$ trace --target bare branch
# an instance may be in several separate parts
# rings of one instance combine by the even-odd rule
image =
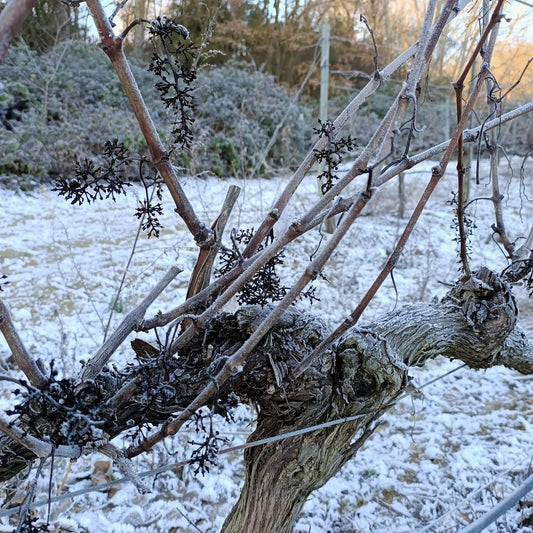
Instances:
[[[374,50],[374,55],[373,59],[374,63],[375,74],[379,74],[379,68],[378,63],[379,55],[375,38],[374,32],[369,23],[366,17],[362,14],[360,14],[360,21],[364,23],[371,37]]]
[[[502,100],[520,84],[527,70],[533,61],[533,57],[528,60],[519,77],[515,83],[508,89],[507,89],[505,93],[501,95],[500,100]]]
[[[145,494],[151,492],[149,487],[144,483],[137,472],[136,472],[131,460],[126,457],[123,451],[118,449],[112,444],[108,442],[98,448],[98,451],[111,458],[123,474],[136,488],[140,494]]]
[[[111,24],[114,28],[115,24],[113,22],[113,21],[115,17],[118,13],[125,5],[128,1],[129,0],[122,0],[118,2],[117,3],[112,13],[109,18],[110,25]]]
[[[533,226],[532,226],[524,243],[518,249],[514,251],[511,264],[508,269],[504,272],[506,279],[512,282],[516,282],[527,276],[533,269]]]
[[[197,294],[209,285],[214,262],[221,245],[222,235],[230,215],[240,193],[240,188],[236,186],[230,186],[220,213],[211,226],[216,238],[214,245],[209,248],[201,248],[200,252],[195,265],[188,288],[187,299]]]
[[[212,232],[199,220],[188,198],[180,185],[166,149],[163,144],[156,129],[122,48],[122,40],[114,34],[112,27],[99,0],[87,0],[87,4],[95,22],[100,39],[100,45],[111,61],[128,99],[150,151],[152,162],[162,177],[176,205],[176,211],[184,221],[199,246],[208,246],[212,244],[213,238]]]
[[[28,379],[32,385],[38,388],[42,387],[47,382],[46,378],[36,363],[31,357],[27,351],[18,334],[12,321],[7,307],[4,302],[0,299],[0,329],[12,352],[15,363]]]
[[[150,21],[146,19],[139,18],[134,20],[120,33],[118,37],[120,40],[124,40],[132,29],[138,25],[145,23],[150,23]]]
[[[28,434],[21,429],[11,424],[0,417],[0,431],[4,433],[23,446],[35,454],[36,457],[43,458],[50,457],[52,453],[56,456],[74,459],[81,457],[81,447],[74,445],[63,445],[55,446],[51,443],[40,440]]]
[[[84,367],[78,379],[81,382],[93,379],[97,376],[116,350],[126,338],[141,322],[147,309],[169,284],[182,270],[178,266],[173,266],[138,306],[127,315],[119,326]]]
[[[30,14],[33,8],[37,4],[38,0],[9,0],[0,14],[0,61],[3,60],[13,39],[19,32],[25,20]]]

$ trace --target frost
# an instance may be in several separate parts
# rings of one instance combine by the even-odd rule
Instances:
[[[506,369],[494,368],[486,371],[459,370],[397,404],[356,457],[337,476],[309,498],[295,532],[328,532],[416,532],[450,511],[432,530],[436,532],[459,530],[464,524],[460,513],[490,507],[495,498],[507,494],[520,482],[533,454],[533,436],[528,418],[531,411],[530,381]],[[30,194],[1,190],[0,211],[9,224],[0,235],[0,272],[9,276],[10,283],[3,286],[2,298],[8,302],[22,338],[31,353],[48,364],[53,359],[61,372],[70,373],[99,346],[103,338],[102,320],[107,318],[138,226],[131,215],[137,205],[135,195],[116,198],[118,202],[74,209],[45,187]],[[141,498],[129,483],[52,504],[51,519],[58,531],[150,533],[161,531],[192,531],[191,521],[203,531],[218,532],[237,495],[244,476],[240,453],[220,455],[218,463],[205,477],[193,475],[194,465],[144,479],[154,490]],[[398,224],[395,183],[376,194],[384,195],[356,225],[323,273],[327,279],[316,280],[319,299],[312,308],[332,323],[344,319],[368,288],[393,245]],[[454,214],[445,206],[453,183],[444,179],[408,246],[395,272],[398,305],[440,297],[457,276],[455,249],[448,229]],[[156,244],[142,236],[121,296],[122,309],[114,314],[111,329],[117,325],[168,267],[176,263],[184,269],[172,291],[158,300],[147,316],[168,308],[185,297],[185,286],[197,254],[167,198],[161,221],[166,229]],[[273,199],[287,179],[253,180],[183,179],[183,184],[203,220],[214,220],[229,184],[244,185],[247,204],[237,211],[230,227],[257,227],[258,221],[270,211]],[[478,202],[472,244],[472,257],[497,269],[505,267],[505,257],[489,243],[491,218],[488,202]],[[55,464],[54,491],[64,479],[64,492],[93,488],[94,458],[83,457],[69,466],[59,458]],[[151,455],[134,463],[139,472],[190,457],[192,449],[181,432]],[[319,244],[319,236],[309,234],[290,247],[280,274],[283,284],[288,286]],[[234,445],[242,444],[253,429],[255,413],[244,405],[234,411],[234,425],[215,419],[216,429]],[[416,387],[458,366],[455,361],[437,360],[409,372]],[[397,295],[390,279],[365,313],[364,321],[394,308]],[[308,180],[283,218],[286,228],[316,196],[316,182]],[[430,163],[415,173],[405,173],[410,209],[432,173]],[[509,198],[513,228],[518,234],[532,217],[520,217],[519,199]],[[526,326],[533,312],[524,292],[518,295],[523,311],[521,319]],[[0,409],[9,407],[12,387],[6,385],[0,398]],[[473,185],[473,195],[490,196],[490,184]],[[511,531],[520,520],[518,510],[505,517]],[[4,341],[0,338],[0,357],[6,360],[9,354]],[[40,479],[39,492],[46,495],[48,477]],[[128,353],[120,350],[114,359],[119,365]],[[0,531],[14,530],[2,517]],[[496,480],[477,495],[474,492]]]

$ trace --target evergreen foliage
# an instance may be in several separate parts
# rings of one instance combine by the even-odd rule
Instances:
[[[117,138],[133,154],[145,155],[146,147],[124,94],[107,58],[97,47],[81,41],[62,41],[50,51],[40,54],[24,46],[12,47],[0,69],[0,107],[5,107],[24,100],[28,107],[8,123],[12,129],[0,128],[0,151],[3,155],[0,165],[0,183],[27,189],[44,180],[51,181],[60,175],[67,177],[74,174],[76,160],[102,158],[104,141]],[[262,153],[286,109],[290,107],[290,113],[267,159],[268,167],[288,166],[296,162],[302,152],[311,130],[308,108],[292,102],[291,97],[276,84],[272,76],[236,65],[227,65],[219,69],[214,68],[200,72],[197,82],[194,131],[196,137],[189,149],[174,151],[173,163],[186,167],[186,171],[195,172],[208,170],[222,176],[233,174],[245,175],[255,164],[257,155]],[[134,73],[151,111],[158,130],[164,139],[171,140],[176,117],[161,104],[156,87],[158,80],[148,69],[148,65],[136,60],[133,66]]]
[[[258,165],[261,171],[265,171],[261,157],[272,136],[276,139],[267,157],[267,165],[277,167],[291,167],[298,164],[298,159],[304,152],[310,138],[312,122],[308,108],[294,102],[284,89],[276,84],[272,75],[235,63],[229,63],[220,67],[207,70],[199,77],[196,98],[198,105],[197,117],[198,139],[193,149],[196,159],[197,170],[210,170],[218,175],[246,175]],[[287,111],[288,115],[278,131],[277,130]]]

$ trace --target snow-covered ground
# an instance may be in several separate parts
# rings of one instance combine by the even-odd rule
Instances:
[[[463,368],[405,398],[383,418],[383,424],[349,465],[309,499],[297,527],[297,532],[454,532],[499,501],[529,474],[533,447],[531,379],[499,367],[479,372]],[[45,187],[27,194],[0,190],[0,273],[9,276],[1,296],[9,305],[25,345],[34,356],[45,361],[55,360],[64,374],[72,374],[102,341],[113,302],[130,255],[137,230],[135,188],[124,198],[75,208]],[[129,483],[63,500],[50,506],[52,531],[109,532],[217,532],[238,494],[244,476],[239,452],[221,455],[219,462],[204,478],[188,466],[147,478],[154,491],[140,496]],[[407,219],[398,219],[397,183],[391,183],[378,193],[327,266],[324,279],[315,282],[320,299],[313,308],[334,324],[352,310],[378,273]],[[392,280],[387,281],[363,317],[363,322],[404,303],[441,297],[458,272],[450,191],[456,189],[452,178],[444,178],[409,242]],[[125,284],[111,319],[111,330],[174,263],[184,269],[167,292],[158,299],[146,316],[182,302],[197,249],[166,197],[162,236],[158,241],[141,236],[127,272]],[[229,185],[235,183],[244,188],[229,227],[255,227],[286,180],[281,178],[247,181],[184,178],[183,184],[203,221],[213,221]],[[51,495],[79,490],[120,476],[103,456],[82,459],[72,464],[55,460]],[[506,264],[504,255],[491,237],[492,211],[489,201],[479,200],[469,209],[476,223],[471,244],[472,263],[502,270]],[[532,219],[533,183],[514,178],[505,184],[506,223],[513,238],[524,234]],[[186,430],[162,448],[136,462],[140,472],[188,458],[191,451]],[[305,236],[287,252],[282,274],[286,285],[300,273],[319,244],[319,234]],[[253,412],[241,406],[232,425],[215,421],[231,446],[243,442],[253,426]],[[532,503],[527,501],[486,531],[533,531],[528,524]],[[415,204],[430,174],[428,166],[406,174],[407,215]],[[439,359],[412,373],[416,388],[461,365]],[[290,217],[281,224],[302,213],[318,192],[314,180],[309,178],[289,209]],[[533,333],[533,305],[524,288],[517,287],[523,327]],[[26,494],[28,481],[16,480],[0,490],[2,503],[8,495],[18,501]],[[483,174],[479,185],[473,185],[472,198],[491,196],[489,181]],[[49,465],[43,468],[37,500],[47,497]],[[0,405],[5,410],[14,399],[10,387],[5,386]],[[0,531],[12,531],[15,517],[0,517]],[[4,367],[9,352],[2,338],[0,342],[0,362]]]

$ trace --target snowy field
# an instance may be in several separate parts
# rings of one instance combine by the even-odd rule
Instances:
[[[462,368],[407,397],[383,418],[383,424],[349,465],[309,499],[296,529],[297,533],[455,532],[498,502],[532,472],[533,442],[531,379],[500,367],[481,372]],[[132,215],[136,205],[135,190],[113,202],[75,208],[45,187],[27,194],[0,189],[0,211],[3,223],[0,232],[0,273],[9,276],[1,296],[8,303],[25,344],[34,357],[47,361],[54,359],[62,372],[72,374],[100,345],[137,231],[137,221]],[[240,452],[221,455],[218,463],[207,476],[194,475],[194,466],[184,466],[146,479],[154,491],[140,496],[130,484],[117,485],[54,503],[50,509],[51,532],[217,532],[236,499],[244,475]],[[406,220],[398,217],[397,183],[392,183],[376,195],[324,272],[326,279],[316,282],[319,301],[313,309],[335,324],[354,308],[383,265]],[[394,274],[395,286],[388,280],[363,317],[363,322],[406,303],[441,297],[458,273],[451,190],[456,189],[452,178],[444,178],[417,227]],[[184,269],[167,292],[158,299],[146,316],[182,302],[197,249],[166,198],[161,239],[139,239],[111,320],[111,331],[174,263]],[[234,182],[244,189],[228,227],[256,227],[285,180],[278,179],[246,181],[184,178],[183,184],[203,221],[215,219],[228,186]],[[52,495],[80,490],[121,477],[103,456],[79,459],[75,464],[56,460],[52,480]],[[476,225],[472,239],[472,265],[484,264],[500,272],[507,265],[503,254],[491,237],[491,203],[482,199],[469,208]],[[533,184],[514,177],[504,184],[506,221],[512,237],[523,235],[532,219]],[[191,456],[186,430],[152,454],[136,461],[139,472],[174,463]],[[282,274],[287,285],[302,271],[319,242],[319,233],[302,237],[287,253]],[[533,495],[486,531],[533,531]],[[233,426],[216,421],[229,446],[243,443],[253,426],[254,412],[244,407],[237,409]],[[417,387],[460,366],[457,361],[437,360],[411,373]],[[430,175],[428,166],[406,174],[407,215],[413,207]],[[25,480],[15,480],[0,490],[0,501],[22,502],[33,474]],[[297,217],[316,195],[316,183],[310,177],[288,211]],[[517,287],[522,326],[533,334],[533,305],[524,288]],[[38,482],[37,501],[47,497],[50,468],[47,463]],[[473,185],[471,197],[487,197],[492,194],[486,177],[482,175],[479,185]],[[0,514],[0,532],[13,531],[17,519]],[[5,410],[13,400],[13,393],[5,384],[0,405]],[[6,368],[9,351],[1,339],[0,364]],[[39,514],[46,518],[47,507],[40,507]],[[126,352],[116,354],[119,362]]]

